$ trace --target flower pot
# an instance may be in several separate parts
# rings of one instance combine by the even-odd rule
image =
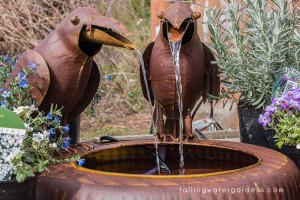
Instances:
[[[275,149],[277,150],[284,154],[293,160],[299,169],[300,169],[300,149],[296,149],[296,147],[295,146],[287,145],[283,145],[281,149]]]
[[[240,133],[241,142],[243,143],[247,143],[261,146],[273,149],[276,149],[275,143],[273,137],[275,135],[275,131],[273,130],[268,130],[264,129],[262,125],[258,122],[259,116],[261,114],[264,112],[262,109],[253,109],[243,108],[239,107],[238,110],[239,119]]]
[[[0,199],[3,200],[35,200],[36,193],[36,189],[37,179],[35,176],[34,178],[30,178],[26,180],[26,181],[22,183],[18,183],[16,180],[6,181],[1,181],[0,184]]]

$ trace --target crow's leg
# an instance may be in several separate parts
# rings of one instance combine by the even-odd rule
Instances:
[[[165,141],[166,140],[165,129],[164,121],[163,116],[163,107],[160,103],[156,102],[157,116],[157,134],[158,138],[162,141]]]

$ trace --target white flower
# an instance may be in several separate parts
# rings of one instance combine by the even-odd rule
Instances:
[[[23,112],[25,108],[24,106],[21,106],[17,108],[13,108],[13,112],[19,115],[19,114]]]
[[[21,149],[17,149],[14,151],[9,155],[5,158],[6,163],[7,162],[11,162],[14,157],[20,154],[23,154],[25,152],[20,150]]]
[[[38,143],[42,142],[40,141],[44,139],[45,139],[44,134],[43,134],[39,132],[37,133],[33,133],[32,137],[33,135],[33,141],[37,142]]]
[[[47,138],[49,137],[50,133],[49,131],[45,130],[43,132],[44,137]]]
[[[26,129],[27,132],[33,132],[33,128],[28,125],[29,124],[24,123],[24,125]]]
[[[53,148],[57,148],[57,144],[55,143],[51,143],[50,142],[49,147]]]
[[[296,149],[300,149],[300,143],[296,145]]]
[[[25,113],[25,118],[28,119],[29,118],[31,114],[28,112]]]
[[[28,119],[32,113],[38,110],[39,109],[34,106],[36,105],[31,105],[30,107],[28,106],[21,106],[17,108],[15,108],[14,107],[13,112],[20,116],[23,115],[24,115],[24,117]]]

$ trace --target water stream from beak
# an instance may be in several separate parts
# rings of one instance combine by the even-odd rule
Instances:
[[[160,166],[160,162],[158,152],[158,143],[156,135],[157,131],[157,120],[155,120],[154,115],[154,114],[151,103],[149,87],[147,79],[145,67],[144,62],[141,51],[138,49],[135,50],[140,60],[141,66],[143,73],[143,78],[145,85],[147,93],[147,95],[149,106],[150,112],[152,119],[152,133],[155,137],[154,145],[155,147],[156,159],[158,175],[159,174],[161,173]]]
[[[180,160],[179,165],[180,166],[179,173],[181,175],[183,175],[185,170],[184,169],[184,164],[183,145],[183,117],[182,113],[183,111],[182,92],[181,74],[180,71],[180,58],[179,60],[181,45],[182,41],[181,40],[177,41],[173,41],[169,40],[169,43],[171,51],[173,58],[175,75],[176,79],[176,86],[178,98],[178,107],[180,116],[179,119],[179,138],[180,142],[179,147]]]

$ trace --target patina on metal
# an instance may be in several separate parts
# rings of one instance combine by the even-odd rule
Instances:
[[[74,163],[56,165],[50,166],[49,171],[42,174],[38,177],[37,195],[37,199],[76,199],[80,200],[91,199],[199,199],[207,200],[216,199],[226,199],[230,200],[243,199],[256,199],[260,200],[275,199],[288,199],[292,200],[300,198],[300,173],[296,166],[289,158],[278,152],[273,150],[257,146],[232,142],[205,140],[194,142],[185,143],[184,152],[189,161],[207,159],[211,162],[226,162],[226,165],[219,166],[222,171],[217,171],[204,165],[196,167],[195,170],[202,168],[203,173],[191,173],[186,175],[150,175],[138,174],[133,171],[140,166],[134,166],[135,163],[144,162],[144,169],[141,171],[145,172],[151,168],[151,163],[155,164],[155,159],[146,152],[131,148],[137,146],[145,146],[149,148],[153,147],[153,140],[130,140],[132,141],[108,142],[98,142],[89,144],[96,147],[88,151],[82,147],[77,147],[79,155],[86,159],[86,163],[81,167]],[[160,145],[165,145],[168,156],[165,162],[171,167],[170,162],[178,159],[177,149],[178,143],[171,143],[161,142]],[[134,167],[123,169],[121,162],[126,161]],[[235,166],[235,162],[244,163],[243,166]],[[207,192],[216,188],[218,192]],[[114,166],[105,169],[104,165]],[[100,168],[98,170],[94,169],[96,165]],[[193,167],[188,170],[193,172]],[[222,189],[226,189],[225,193]],[[199,187],[201,191],[197,190]]]
[[[24,52],[12,73],[12,76],[6,81],[6,87],[23,67],[29,67],[31,61],[37,65],[37,69],[29,78],[29,82],[32,87],[31,92],[41,110],[48,112],[52,104],[62,108],[63,120],[63,124],[66,124],[74,119],[89,105],[96,93],[100,80],[100,73],[93,57],[99,52],[103,44],[131,49],[135,49],[135,45],[123,35],[129,34],[126,28],[116,19],[100,15],[94,8],[88,7],[81,7],[71,12],[61,23],[56,29],[52,32],[32,50]]]
[[[181,2],[177,2],[170,5],[165,12],[159,13],[157,17],[161,18],[160,31],[155,42],[150,43],[144,52],[143,57],[147,74],[148,85],[150,86],[151,103],[155,105],[156,111],[158,114],[158,134],[161,139],[164,139],[166,135],[170,135],[174,138],[178,137],[178,121],[179,117],[178,104],[178,98],[176,95],[175,74],[173,64],[173,59],[169,44],[169,39],[175,40],[182,39],[182,46],[180,52],[180,66],[182,86],[183,109],[184,125],[185,139],[193,138],[192,131],[192,120],[191,111],[201,96],[205,101],[208,97],[208,94],[218,96],[220,88],[220,82],[218,66],[211,63],[215,59],[212,53],[206,45],[201,42],[197,30],[197,24],[196,20],[202,15],[197,12],[193,12],[187,4]],[[144,81],[141,72],[141,84],[145,98],[148,100]],[[165,114],[166,120],[162,119]]]

